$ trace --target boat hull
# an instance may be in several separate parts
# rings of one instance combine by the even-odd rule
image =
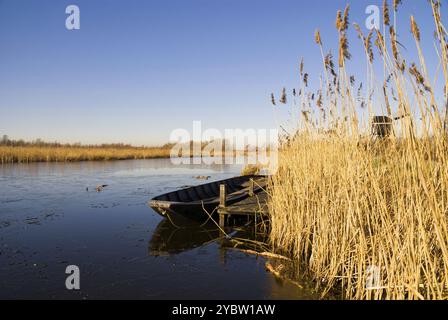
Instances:
[[[262,176],[248,176],[246,177],[239,177],[218,181],[189,188],[173,192],[156,197],[149,201],[147,204],[163,217],[170,219],[173,223],[180,224],[184,224],[190,221],[203,222],[217,217],[217,209],[219,205],[219,186],[224,183],[227,189],[231,191],[227,196],[226,204],[231,205],[245,199],[250,196],[249,191],[249,182],[251,178],[255,182],[253,190],[254,194],[262,191],[266,184],[266,177]],[[206,196],[201,198],[201,194]],[[184,199],[186,201],[178,201]]]

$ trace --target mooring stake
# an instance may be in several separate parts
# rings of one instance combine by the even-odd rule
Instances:
[[[226,191],[226,186],[225,184],[221,184],[220,187],[220,209],[225,209],[227,204],[226,201],[227,196]],[[220,227],[224,227],[225,225],[225,215],[224,211],[226,210],[219,210],[219,223]]]
[[[254,182],[253,178],[250,178],[249,185],[249,196],[252,197],[254,196]]]
[[[220,206],[221,208],[225,208],[226,206],[226,200],[227,196],[226,191],[226,186],[225,184],[221,184],[220,187]]]

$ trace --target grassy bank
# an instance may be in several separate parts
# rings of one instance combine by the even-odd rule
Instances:
[[[127,147],[123,148],[103,147],[77,147],[73,146],[65,147],[64,146],[54,147],[24,146],[0,146],[0,163],[19,163],[42,162],[61,162],[84,161],[118,160],[135,159],[168,158],[170,155],[170,148],[139,148]]]
[[[100,161],[115,160],[145,159],[166,158],[170,158],[173,145],[169,144],[159,147],[136,147],[121,144],[113,145],[84,146],[82,145],[66,145],[55,143],[39,143],[38,145],[34,142],[25,143],[25,142],[18,143],[15,141],[10,141],[8,146],[0,144],[0,164],[13,163],[52,162]],[[193,157],[221,157],[225,155],[241,156],[251,154],[257,154],[246,151],[229,151],[225,153],[225,151],[206,150],[208,143],[204,143],[195,147],[191,144],[184,148],[178,148],[174,149],[178,156]]]
[[[367,72],[363,88],[367,88],[365,94],[359,94],[358,86],[346,72],[346,63],[350,56],[347,35],[349,9],[338,13],[336,26],[339,39],[339,60],[336,68],[331,55],[324,55],[324,44],[318,31],[315,36],[317,46],[321,49],[324,66],[323,83],[314,100],[306,93],[305,72],[301,70],[302,92],[295,98],[301,103],[292,107],[300,110],[300,126],[295,135],[286,138],[279,156],[279,169],[271,184],[271,243],[277,252],[288,255],[296,261],[301,272],[312,277],[325,298],[330,292],[337,292],[347,299],[448,299],[448,146],[444,121],[447,104],[448,70],[447,32],[442,23],[440,4],[437,0],[429,4],[434,16],[436,35],[435,45],[438,51],[440,76],[437,84],[429,79],[420,42],[422,37],[415,19],[410,19],[419,61],[414,63],[405,63],[390,14],[396,15],[400,2],[395,0],[391,8],[383,8],[386,33],[374,30],[367,35],[357,28],[361,44],[366,52]],[[394,125],[394,133],[386,139],[371,139],[368,131],[370,124],[359,118],[359,108],[365,108],[370,120],[379,108],[388,116],[401,115]],[[372,41],[376,41],[375,57],[384,67],[385,78],[374,74]],[[376,88],[377,95],[371,99],[358,97],[371,95],[371,88]],[[316,112],[303,109],[303,105],[312,105]],[[287,101],[283,92],[280,101]]]

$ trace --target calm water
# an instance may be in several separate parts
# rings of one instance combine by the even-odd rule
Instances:
[[[183,186],[204,183],[195,179],[196,175],[210,175],[213,181],[238,175],[241,169],[237,166],[197,166],[173,167],[168,159],[151,160],[73,163],[69,164],[45,163],[22,165],[0,165],[0,298],[54,298],[87,299],[106,298],[173,299],[297,299],[309,298],[308,294],[291,285],[277,280],[264,270],[264,260],[222,247],[218,241],[214,241],[218,236],[214,228],[182,230],[175,229],[146,205],[147,200],[159,194],[171,191]],[[81,291],[71,291],[65,289],[66,267],[71,264],[79,266],[81,273]],[[102,192],[98,193],[93,190],[98,183],[110,185]]]

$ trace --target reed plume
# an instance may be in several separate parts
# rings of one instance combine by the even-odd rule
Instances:
[[[316,104],[319,108],[323,108],[323,105],[322,94],[323,93],[319,92],[317,102],[316,100]]]
[[[402,0],[393,0],[393,8],[396,13],[398,9],[398,7],[402,2]]]
[[[349,52],[349,44],[346,32],[348,28],[349,22],[349,12],[351,6],[347,5],[342,16],[342,12],[339,10],[337,13],[336,23],[336,27],[339,32],[339,67],[343,67],[345,63],[345,60],[349,60],[351,58],[351,54]]]
[[[302,57],[299,68],[300,74],[302,76],[303,76],[304,66],[304,62]]]
[[[271,93],[271,102],[273,106],[276,106],[276,102],[275,97],[273,93]]]
[[[377,37],[375,41],[375,44],[378,49],[380,53],[380,55],[383,55],[385,48],[385,44],[384,39],[380,31],[378,30],[375,32],[377,33]]]
[[[287,99],[286,88],[283,88],[282,91],[281,96],[279,101],[281,102],[279,103],[285,104],[287,103]]]
[[[341,26],[342,31],[346,31],[348,29],[349,23],[349,13],[350,7],[351,6],[347,5],[344,11],[344,14]]]
[[[387,0],[384,0],[383,3],[383,19],[384,23],[386,26],[390,26],[390,19],[389,8]]]
[[[374,55],[372,47],[372,44],[373,28],[369,33],[365,40],[365,47],[368,54],[369,59],[370,63],[373,63],[374,57]]]
[[[354,23],[353,25],[356,31],[357,31],[358,37],[360,39],[364,41],[365,39],[364,35],[361,29],[361,28],[358,23]]]
[[[335,79],[337,75],[335,71],[335,68],[333,60],[333,56],[331,52],[329,52],[325,57],[324,62],[325,64],[325,68],[330,71],[331,74]]]
[[[308,83],[309,75],[308,73],[305,73],[303,77],[303,81],[306,87],[308,87]]]
[[[318,29],[315,32],[315,43],[319,45],[322,45],[321,37],[320,32]]]
[[[396,64],[398,67],[400,64],[399,57],[399,53],[397,45],[396,35],[395,30],[393,26],[390,26],[390,39],[393,56]]]
[[[311,110],[310,100],[303,103],[301,128],[294,132],[279,152],[279,166],[269,185],[271,231],[270,238],[274,251],[295,259],[298,273],[313,278],[322,298],[333,294],[349,299],[448,299],[448,225],[446,205],[448,201],[448,156],[447,139],[448,121],[448,51],[446,30],[438,13],[434,13],[439,60],[432,64],[443,70],[445,83],[440,84],[441,72],[435,72],[437,85],[432,88],[420,45],[421,35],[415,19],[411,16],[411,31],[416,40],[420,64],[413,63],[407,67],[397,36],[396,24],[385,18],[389,31],[372,30],[366,36],[356,23],[355,28],[366,50],[367,70],[366,96],[363,101],[362,82],[357,89],[357,100],[352,93],[356,78],[347,75],[346,62],[350,56],[348,48],[348,11],[338,11],[336,19],[340,68],[336,73],[331,50],[323,59],[325,73],[331,74],[332,78],[315,96],[304,93],[305,100],[317,98],[312,107],[327,111],[330,120],[318,123],[321,113]],[[393,118],[391,131],[383,137],[371,136],[375,132],[370,119],[382,113],[386,118],[378,118],[380,122]],[[373,61],[372,38],[375,31],[376,37],[375,43],[383,58],[384,78],[378,79]],[[445,122],[438,121],[438,113],[445,106]],[[440,1],[430,1],[434,12],[440,9]],[[394,17],[402,1],[393,0]],[[367,110],[355,110],[355,102],[360,100],[362,109],[368,104]],[[384,1],[383,16],[389,15],[388,2]],[[314,33],[316,43],[321,45],[321,33]],[[357,122],[358,112],[368,115]],[[378,279],[371,279],[372,270],[376,271]]]
[[[340,37],[339,42],[339,66],[342,67],[344,66],[345,62],[345,60],[349,60],[351,57],[351,55],[349,51],[349,45],[347,36],[344,32]]]
[[[355,76],[351,75],[353,76],[350,76],[349,81],[350,79],[350,84],[353,86],[355,84],[356,80]]]
[[[417,41],[419,42],[421,41],[421,37],[419,28],[414,18],[414,16],[411,16],[411,29],[412,33]]]
[[[337,12],[336,19],[336,21],[335,26],[336,24],[336,28],[338,31],[342,31],[343,28],[342,13],[339,9]]]
[[[425,78],[424,77],[420,71],[418,69],[415,63],[412,63],[409,69],[410,74],[413,76],[417,84],[422,86],[426,91],[430,91],[430,89],[426,84]]]

